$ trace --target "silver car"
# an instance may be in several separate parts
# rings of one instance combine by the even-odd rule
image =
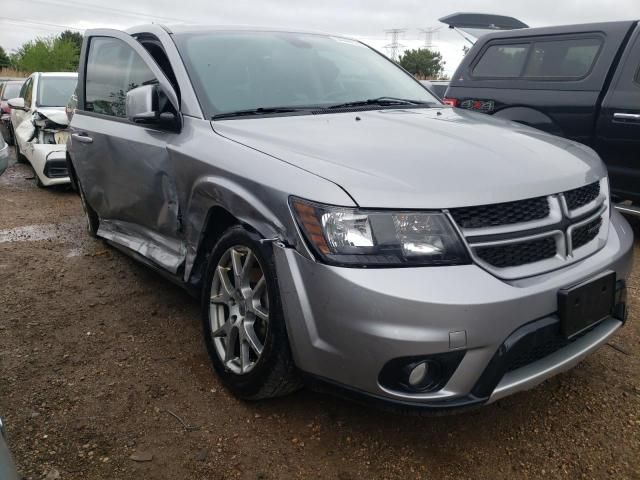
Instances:
[[[16,470],[14,462],[6,442],[4,425],[2,420],[0,417],[0,479],[5,480],[17,480],[20,478]]]
[[[9,158],[10,156],[9,147],[2,137],[0,135],[0,175],[5,171],[8,166]]]
[[[631,267],[633,235],[626,221],[611,207],[607,173],[597,154],[585,146],[526,127],[446,106],[391,61],[362,43],[338,36],[260,29],[147,25],[127,31],[95,30],[86,32],[68,152],[69,170],[86,212],[89,231],[201,296],[204,339],[215,370],[236,396],[252,400],[290,393],[305,382],[329,386],[362,399],[424,409],[463,407],[486,403],[531,387],[576,364],[601,345],[626,322],[625,281]]]

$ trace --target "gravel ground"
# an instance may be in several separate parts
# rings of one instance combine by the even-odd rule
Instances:
[[[13,165],[0,180],[0,412],[6,421],[10,444],[21,474],[28,479],[230,479],[327,478],[332,479],[385,478],[389,479],[532,478],[640,478],[640,254],[630,284],[631,320],[611,341],[576,368],[536,388],[472,412],[442,417],[405,417],[371,409],[307,390],[282,399],[249,404],[233,398],[213,375],[201,338],[198,303],[179,289],[117,251],[86,235],[79,199],[69,191],[36,189],[29,166]]]

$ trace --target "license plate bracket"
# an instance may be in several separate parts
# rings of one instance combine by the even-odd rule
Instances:
[[[562,334],[570,338],[580,333],[586,329],[610,316],[615,303],[616,272],[610,271],[571,287],[561,289],[558,293],[558,309]]]

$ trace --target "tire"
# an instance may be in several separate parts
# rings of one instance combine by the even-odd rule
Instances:
[[[39,188],[45,188],[45,186],[42,182],[40,178],[36,172],[34,170],[34,175],[36,186]]]
[[[10,122],[7,126],[6,131],[7,129],[7,138],[5,139],[6,143],[10,146],[13,146],[14,144],[14,136],[12,128]]]
[[[227,388],[237,397],[247,400],[256,400],[281,396],[299,389],[302,385],[291,355],[273,260],[271,244],[261,244],[259,236],[235,225],[226,231],[212,250],[208,260],[202,298],[202,319],[204,339],[213,367]],[[237,289],[238,277],[233,274],[233,266],[227,272],[227,285],[234,290],[237,301],[224,299],[220,268],[225,267],[235,253],[239,262],[249,273],[243,276],[251,280],[241,281],[242,290]],[[243,324],[242,331],[247,332],[247,323],[253,333],[253,345],[263,345],[259,356],[249,340],[251,336],[241,332],[239,326]],[[247,349],[246,361],[243,361],[243,348]],[[251,295],[251,300],[242,299],[243,295]],[[222,356],[229,351],[233,352],[227,358]],[[215,335],[214,330],[226,332]],[[268,320],[263,320],[266,310]],[[249,262],[250,254],[255,260]],[[217,298],[218,302],[212,302],[212,298]],[[266,286],[266,292],[259,285]],[[264,277],[264,284],[259,279]]]
[[[98,215],[87,202],[84,194],[83,189],[78,179],[76,177],[76,183],[81,202],[82,207],[86,217],[87,223],[87,231],[91,237],[96,238],[99,227],[99,217]]]
[[[28,163],[28,159],[23,155],[20,149],[18,141],[17,140],[15,141],[16,157],[17,163],[21,163],[24,164]]]

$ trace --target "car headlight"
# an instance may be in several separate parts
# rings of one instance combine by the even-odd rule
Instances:
[[[439,212],[364,210],[324,205],[296,198],[290,198],[292,210],[308,244],[316,255],[326,263],[334,265],[351,266],[372,266],[379,267],[452,265],[467,264],[470,260],[460,238],[445,214]]]

